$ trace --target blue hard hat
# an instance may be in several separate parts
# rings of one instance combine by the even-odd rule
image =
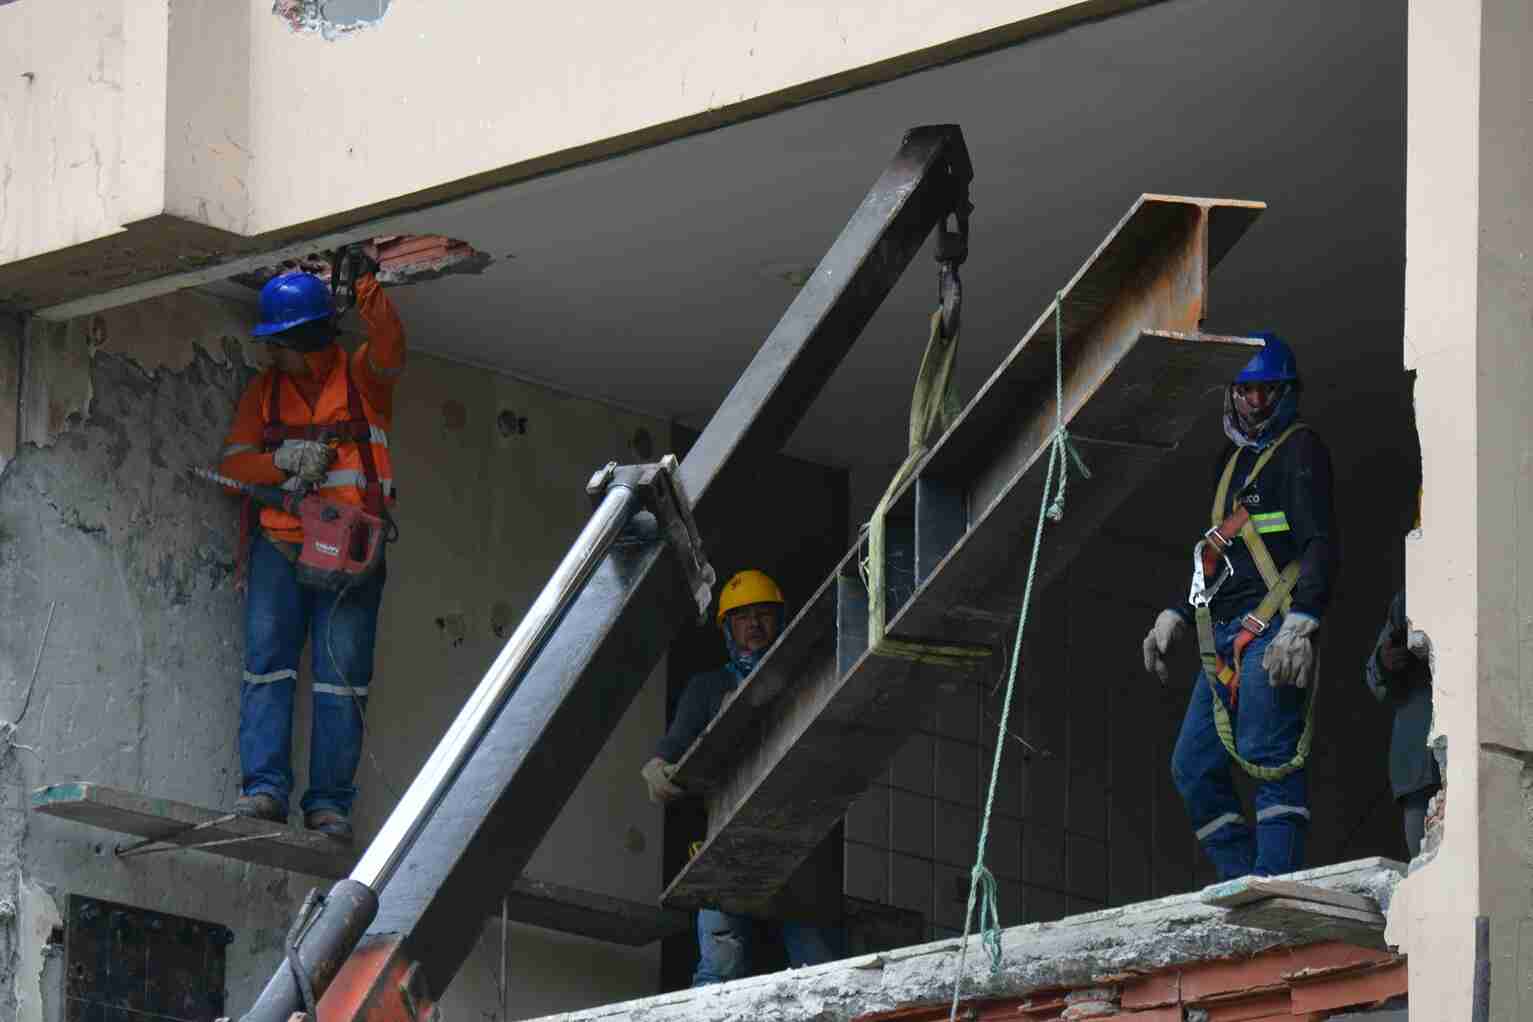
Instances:
[[[1248,362],[1235,379],[1234,383],[1285,382],[1297,381],[1299,377],[1296,358],[1292,350],[1280,336],[1269,331],[1251,335],[1265,342],[1263,348]]]
[[[329,286],[314,275],[299,271],[293,271],[274,277],[263,286],[260,296],[260,323],[251,331],[255,337],[265,337],[277,334],[304,323],[328,318],[335,312]]]

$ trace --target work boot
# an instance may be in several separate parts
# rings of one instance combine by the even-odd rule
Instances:
[[[242,794],[237,800],[232,810],[237,815],[245,817],[281,823],[287,823],[287,813],[282,804],[272,795],[266,793]]]
[[[306,814],[305,825],[309,830],[317,831],[346,844],[350,844],[353,839],[353,829],[347,816],[335,810],[321,809]]]

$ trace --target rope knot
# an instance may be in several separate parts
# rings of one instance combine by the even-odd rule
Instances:
[[[979,906],[978,922],[982,935],[982,943],[990,959],[992,974],[999,973],[1002,964],[1001,931],[998,908],[998,885],[991,871],[980,860],[973,868],[971,874],[971,897],[970,906],[971,912],[977,895]]]

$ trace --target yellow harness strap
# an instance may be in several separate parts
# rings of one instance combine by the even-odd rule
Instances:
[[[1309,696],[1305,725],[1292,760],[1278,767],[1267,767],[1246,761],[1237,753],[1233,722],[1217,690],[1219,684],[1234,688],[1238,683],[1241,654],[1246,643],[1238,641],[1233,665],[1225,664],[1217,653],[1210,606],[1195,607],[1195,614],[1201,661],[1210,685],[1215,729],[1225,749],[1235,763],[1250,776],[1261,781],[1279,780],[1303,767],[1312,745],[1314,716],[1318,692],[1318,676]],[[1286,614],[1291,608],[1291,594],[1300,574],[1302,564],[1296,559],[1280,572],[1261,535],[1260,519],[1268,516],[1254,516],[1245,521],[1238,533],[1269,590],[1256,609],[1247,615],[1244,624],[1250,636],[1261,634],[1280,611]],[[1228,461],[1217,487],[1211,514],[1212,528],[1217,529],[1230,517],[1225,511],[1234,472],[1240,453],[1238,447]],[[1282,433],[1257,459],[1243,485],[1249,487],[1283,443],[1296,433],[1309,427],[1302,423],[1295,423]]]

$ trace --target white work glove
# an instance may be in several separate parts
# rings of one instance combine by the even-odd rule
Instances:
[[[1423,630],[1411,629],[1408,634],[1406,645],[1412,655],[1421,660],[1430,663],[1432,650],[1431,640]]]
[[[1319,628],[1319,620],[1307,614],[1291,612],[1284,617],[1278,633],[1268,646],[1262,658],[1262,665],[1268,673],[1269,683],[1275,687],[1292,685],[1302,689],[1309,686],[1314,676],[1318,653],[1312,637]]]
[[[658,804],[673,801],[686,795],[685,790],[670,780],[678,768],[657,756],[650,759],[641,770],[641,775],[648,787],[650,801]]]
[[[1145,670],[1156,675],[1163,685],[1169,681],[1169,674],[1165,659],[1171,647],[1187,629],[1186,620],[1174,610],[1166,609],[1161,612],[1145,638],[1142,645]]]
[[[275,451],[273,459],[277,468],[312,484],[322,482],[335,456],[335,450],[325,444],[313,441],[299,441],[286,443]]]

